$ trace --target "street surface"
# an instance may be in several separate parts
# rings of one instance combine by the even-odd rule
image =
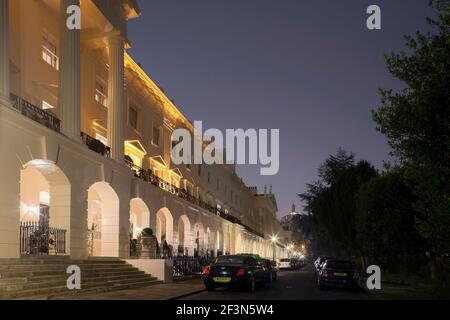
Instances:
[[[182,298],[182,300],[366,300],[371,297],[362,290],[354,291],[343,289],[328,289],[320,291],[315,281],[315,275],[311,266],[301,270],[284,270],[278,272],[278,280],[272,283],[268,283],[263,287],[252,293],[232,289],[220,288],[213,292],[203,292],[195,294]]]

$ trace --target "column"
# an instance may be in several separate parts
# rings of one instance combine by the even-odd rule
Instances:
[[[0,103],[10,105],[10,66],[9,31],[9,0],[0,0]]]
[[[61,0],[60,39],[59,84],[59,103],[61,122],[61,129],[62,133],[71,138],[76,140],[80,140],[80,29],[69,30],[67,26],[67,19],[69,16],[67,13],[67,8],[72,5],[80,5],[79,0]]]
[[[124,113],[124,41],[122,37],[118,35],[114,35],[108,39],[109,55],[109,68],[108,91],[108,120],[107,124],[108,136],[107,135],[108,142],[111,148],[111,158],[121,163],[124,161],[124,141],[123,137]]]

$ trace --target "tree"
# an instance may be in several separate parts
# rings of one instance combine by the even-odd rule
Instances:
[[[389,172],[373,178],[359,189],[356,199],[357,215],[357,240],[365,256],[378,265],[383,265],[383,270],[395,268],[406,269],[413,271],[410,267],[419,265],[410,261],[416,261],[423,249],[423,240],[415,227],[415,213],[412,205],[416,200],[411,189],[406,185],[402,176],[397,172]]]
[[[406,184],[412,189],[417,198],[414,209],[418,212],[417,219],[417,227],[420,233],[427,241],[427,251],[431,261],[431,275],[435,279],[437,263],[436,258],[450,251],[450,87],[450,12],[443,1],[432,1],[431,5],[437,10],[437,19],[427,19],[434,33],[418,33],[414,36],[406,36],[406,45],[410,52],[392,53],[386,56],[387,70],[404,83],[407,87],[396,94],[391,90],[380,89],[382,107],[372,111],[373,119],[377,125],[377,129],[386,136],[395,156],[399,159]]]
[[[353,154],[340,149],[337,154],[329,157],[319,169],[319,181],[308,185],[307,191],[299,196],[305,204],[305,210],[312,215],[312,228],[314,236],[316,250],[336,255],[350,255],[360,254],[360,249],[356,241],[356,210],[355,197],[359,187],[377,174],[375,169],[366,161],[360,161],[355,165]]]

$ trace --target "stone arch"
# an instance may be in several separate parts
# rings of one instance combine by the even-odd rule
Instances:
[[[137,238],[141,231],[145,228],[150,227],[150,211],[148,207],[145,203],[141,198],[135,198],[130,200],[130,233],[133,239],[137,239]]]
[[[54,228],[61,229],[66,231],[64,242],[61,248],[58,243],[56,249],[60,253],[70,254],[71,210],[71,185],[67,177],[64,173],[54,162],[47,160],[35,159],[25,164],[20,172],[20,223],[33,223],[41,228]],[[34,253],[26,247],[28,242],[27,235],[22,235],[23,239],[21,239],[22,245],[21,250],[21,254]],[[47,250],[56,250],[49,247]]]
[[[119,197],[112,187],[107,182],[95,182],[88,190],[88,255],[92,256],[111,257],[119,257]]]
[[[179,243],[180,249],[182,249],[183,254],[187,254],[188,256],[191,249],[191,245],[192,247],[191,240],[192,235],[191,232],[191,224],[189,219],[187,215],[181,215],[179,219],[178,220],[178,225]]]
[[[156,215],[156,236],[159,243],[161,244],[164,240],[165,239],[169,245],[173,245],[173,217],[171,213],[168,208],[164,207],[159,210]]]

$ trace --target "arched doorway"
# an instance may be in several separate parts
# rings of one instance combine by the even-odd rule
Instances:
[[[166,208],[161,208],[156,215],[156,236],[159,243],[162,244],[165,240],[169,246],[173,244],[173,218],[171,212]]]
[[[25,165],[20,173],[20,254],[40,254],[44,253],[53,254],[70,254],[70,242],[71,188],[69,180],[63,172],[54,162],[47,160],[32,160]]]
[[[139,237],[143,229],[150,226],[150,213],[148,208],[144,201],[140,198],[135,198],[130,201],[130,256],[138,256],[138,247]]]
[[[88,189],[88,256],[114,257],[119,257],[119,199],[113,188],[107,182],[97,182]]]
[[[203,225],[201,222],[197,222],[194,226],[195,247],[195,251],[194,256],[204,256],[205,254],[205,230]]]
[[[187,215],[183,215],[179,217],[178,224],[179,244],[178,253],[184,255],[189,255],[192,253],[191,250],[191,224]]]
[[[132,239],[137,239],[141,231],[145,228],[150,227],[150,212],[148,207],[145,203],[141,198],[135,198],[130,201],[130,235]]]

